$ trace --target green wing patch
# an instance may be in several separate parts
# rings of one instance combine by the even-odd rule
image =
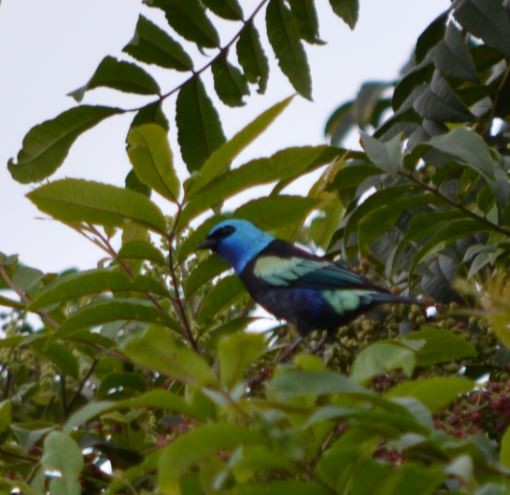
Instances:
[[[273,285],[280,286],[286,286],[307,274],[318,270],[329,265],[329,262],[325,261],[324,262],[302,258],[294,257],[288,258],[284,258],[276,256],[262,256],[256,262],[253,269],[254,275]]]

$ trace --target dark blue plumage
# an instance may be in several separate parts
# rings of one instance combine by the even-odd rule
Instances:
[[[417,303],[415,299],[394,295],[379,287],[360,275],[346,268],[341,267],[325,259],[313,255],[289,243],[279,240],[260,230],[248,221],[236,219],[231,219],[220,223],[214,227],[200,247],[212,249],[232,266],[255,301],[278,318],[286,320],[296,326],[300,334],[304,335],[313,329],[333,331],[380,303]]]

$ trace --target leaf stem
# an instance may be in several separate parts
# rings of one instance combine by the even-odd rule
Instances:
[[[437,189],[428,185],[409,173],[398,171],[399,175],[407,179],[422,188],[438,197],[443,201],[454,208],[458,209],[468,216],[487,225],[490,229],[510,237],[510,230],[504,228],[492,222],[485,217],[481,216],[470,210],[461,204],[451,199],[442,193]]]

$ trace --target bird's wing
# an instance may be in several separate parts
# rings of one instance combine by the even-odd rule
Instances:
[[[329,261],[317,258],[296,256],[284,257],[276,255],[262,254],[253,265],[253,275],[274,286],[285,287],[293,287],[319,289],[368,289],[372,291],[384,291],[357,273],[338,266]]]

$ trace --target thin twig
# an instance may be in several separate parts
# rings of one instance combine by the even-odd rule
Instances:
[[[412,175],[404,172],[399,172],[399,175],[409,180],[424,189],[432,193],[451,206],[461,211],[468,216],[487,225],[490,229],[503,234],[506,236],[510,236],[510,231],[492,222],[485,217],[479,215],[451,199],[436,189],[421,181]]]
[[[97,359],[94,359],[89,369],[81,381],[75,393],[72,398],[67,405],[65,412],[65,417],[71,412],[83,389],[86,383],[94,371],[98,361]]]

